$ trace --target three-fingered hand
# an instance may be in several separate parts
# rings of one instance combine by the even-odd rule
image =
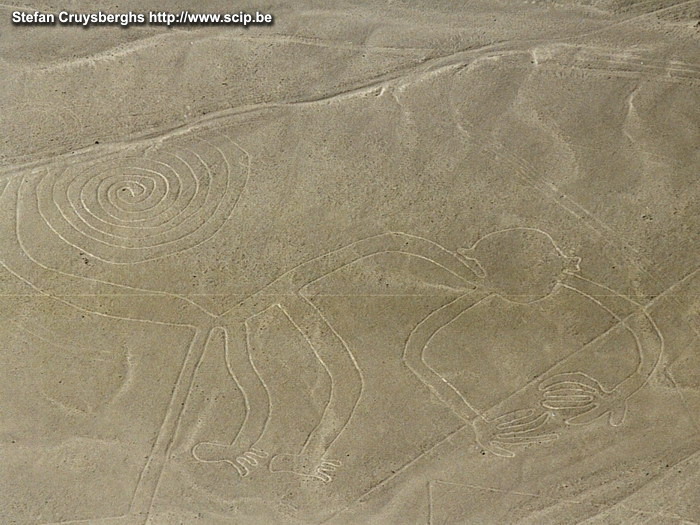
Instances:
[[[489,421],[481,417],[475,419],[472,423],[476,434],[477,442],[487,451],[502,457],[514,457],[515,453],[505,447],[509,445],[516,445],[537,444],[552,441],[558,438],[558,434],[543,431],[543,427],[550,416],[547,412],[538,412],[533,409],[524,409],[510,412]]]
[[[547,409],[574,412],[578,412],[566,418],[565,423],[573,425],[587,424],[608,413],[611,426],[618,426],[623,422],[626,409],[626,400],[620,396],[616,390],[609,391],[604,389],[597,380],[581,372],[557,374],[546,379],[538,386],[543,393],[542,406]]]

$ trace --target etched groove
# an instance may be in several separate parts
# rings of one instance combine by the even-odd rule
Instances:
[[[226,137],[218,136],[211,140],[198,139],[187,145],[157,147],[142,156],[120,156],[90,165],[81,169],[70,167],[61,172],[51,171],[35,183],[38,209],[47,225],[68,244],[102,261],[121,264],[136,263],[172,255],[197,246],[217,233],[230,216],[247,182],[248,166],[246,153]]]

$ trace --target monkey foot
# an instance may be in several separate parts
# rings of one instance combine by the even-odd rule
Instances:
[[[341,466],[341,462],[336,460],[326,460],[303,455],[281,454],[275,456],[271,459],[269,467],[271,472],[289,472],[304,477],[317,479],[326,483],[332,481],[331,473],[337,470]]]
[[[209,442],[200,442],[192,449],[192,453],[195,459],[202,462],[213,463],[223,462],[232,465],[241,477],[245,477],[249,475],[251,471],[260,465],[261,461],[268,457],[268,453],[259,449],[251,448],[244,450],[236,446]]]

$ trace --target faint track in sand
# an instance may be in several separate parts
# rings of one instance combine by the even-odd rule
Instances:
[[[142,142],[161,135],[168,136],[180,135],[191,130],[217,125],[227,118],[262,111],[321,103],[329,103],[355,97],[376,95],[391,87],[393,82],[402,80],[410,82],[445,71],[459,69],[466,66],[476,58],[484,58],[483,54],[493,57],[529,52],[522,44],[557,44],[591,36],[645,17],[694,4],[700,5],[700,0],[689,0],[682,3],[634,16],[608,24],[604,27],[560,39],[530,39],[515,41],[499,41],[424,60],[417,65],[380,75],[364,84],[333,93],[302,99],[274,102],[265,102],[229,108],[212,112],[189,122],[172,125],[137,133],[114,142],[83,147],[73,152],[16,165],[0,166],[0,177],[52,164],[57,160],[70,162],[86,155],[101,155],[110,153],[121,147]],[[142,49],[153,44],[152,39],[162,39],[172,35],[165,33],[149,38],[149,42],[140,41],[136,46],[124,47],[121,51],[121,55],[127,55],[137,49]],[[79,59],[94,64],[94,57]],[[114,52],[105,52],[104,56],[115,57]],[[200,38],[218,38],[218,34],[212,36],[205,36]],[[696,70],[688,70],[694,76]],[[182,30],[178,34],[186,32]]]

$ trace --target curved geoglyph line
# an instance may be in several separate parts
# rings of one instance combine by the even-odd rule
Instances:
[[[233,211],[247,182],[249,171],[248,154],[224,135],[216,135],[173,144],[167,143],[147,151],[145,155],[119,156],[95,163],[81,169],[71,166],[62,171],[53,171],[35,183],[38,208],[45,223],[68,244],[101,261],[119,264],[129,264],[162,258],[197,246],[213,236],[225,223]]]

